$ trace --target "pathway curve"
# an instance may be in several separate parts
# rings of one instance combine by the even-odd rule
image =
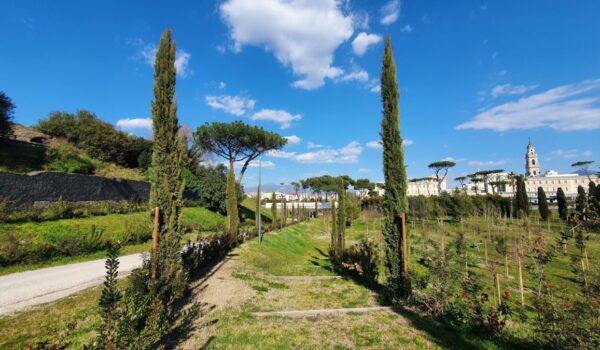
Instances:
[[[0,316],[24,310],[31,307],[63,298],[85,289],[101,284],[105,274],[105,258],[97,260],[52,267],[0,276]],[[119,276],[123,277],[127,275],[134,269],[142,265],[142,254],[133,254],[120,257]]]

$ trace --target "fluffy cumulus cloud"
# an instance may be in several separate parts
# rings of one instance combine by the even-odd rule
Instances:
[[[355,54],[360,56],[364,55],[368,48],[372,45],[379,43],[382,39],[380,35],[372,34],[368,34],[365,32],[360,32],[352,42],[352,49]]]
[[[217,96],[207,95],[206,100],[207,104],[212,108],[216,110],[221,110],[225,112],[236,116],[240,116],[244,115],[247,111],[253,109],[255,105],[255,100],[239,96],[229,96],[225,95]]]
[[[176,69],[176,74],[181,77],[184,78],[188,76],[192,73],[189,69],[189,63],[191,59],[191,54],[183,50],[177,50],[174,64]],[[149,65],[154,66],[155,59],[158,48],[155,44],[149,44],[140,49],[140,54],[144,61]]]
[[[333,66],[334,53],[338,46],[353,35],[353,17],[342,12],[340,0],[225,0],[219,7],[222,18],[229,28],[234,50],[239,52],[245,45],[259,46],[273,53],[279,62],[290,67],[295,75],[300,77],[292,86],[304,89],[313,89],[321,87],[327,78],[332,79],[342,74],[342,69]]]
[[[373,140],[375,141],[371,141],[366,144],[367,147],[373,149],[382,149],[383,147],[381,141],[377,140]],[[403,145],[406,146],[412,145],[414,142],[413,140],[405,139],[403,141]]]
[[[568,131],[600,129],[600,79],[588,80],[579,83],[560,86],[541,93],[521,98],[514,102],[506,103],[482,110],[471,120],[457,126],[456,129],[488,129],[501,132],[514,129],[519,130],[539,128],[550,128],[557,131]]]
[[[292,135],[283,137],[287,139],[287,145],[292,146],[300,144],[301,140],[301,138],[295,135]]]
[[[117,125],[120,129],[128,131],[135,130],[152,130],[152,120],[149,118],[124,118],[126,119],[121,119],[117,121]]]
[[[339,149],[328,148],[321,149],[317,151],[298,154],[297,153],[293,159],[301,163],[338,163],[345,164],[356,163],[358,162],[358,158],[362,152],[363,148],[358,142],[354,141]]]
[[[538,87],[538,85],[520,85],[505,84],[496,86],[491,90],[490,95],[495,98],[502,95],[520,95],[525,93]]]
[[[307,147],[308,149],[321,148],[326,147],[323,145],[314,143],[310,141],[307,143]]]
[[[294,121],[298,121],[302,119],[302,115],[298,114],[294,115],[284,110],[279,110],[263,109],[251,116],[250,119],[256,121],[267,121],[274,122],[280,125],[280,128],[283,129],[289,128]]]
[[[287,152],[278,150],[269,152],[266,154],[270,157],[288,159],[301,163],[308,164],[332,164],[336,163],[341,164],[346,164],[357,163],[359,157],[363,150],[362,146],[357,141],[352,141],[345,146],[337,149],[322,146],[316,151],[312,151],[303,153],[291,152]]]
[[[339,78],[339,81],[347,82],[349,81],[368,82],[369,80],[369,73],[362,69],[358,69],[351,72],[347,73],[343,75]]]
[[[384,25],[389,25],[397,21],[399,17],[400,13],[400,0],[392,0],[387,3],[381,8],[381,18],[380,22]]]

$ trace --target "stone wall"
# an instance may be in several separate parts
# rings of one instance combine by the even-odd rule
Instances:
[[[24,205],[32,205],[57,201],[61,198],[68,202],[89,202],[120,201],[124,200],[134,202],[149,201],[150,183],[143,181],[110,179],[97,176],[51,172],[44,172],[33,175],[28,175],[0,172],[0,201],[9,201],[19,206]]]

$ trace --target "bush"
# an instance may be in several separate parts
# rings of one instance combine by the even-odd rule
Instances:
[[[344,250],[341,255],[340,261],[334,262],[337,268],[339,268],[362,279],[366,285],[373,287],[377,285],[379,273],[378,269],[379,263],[378,249],[373,242],[363,239],[358,243]]]
[[[54,137],[64,139],[73,145],[83,150],[92,157],[102,161],[115,163],[119,165],[132,168],[147,167],[147,153],[152,151],[152,142],[138,137],[131,136],[116,130],[112,124],[101,121],[94,113],[82,110],[74,114],[62,112],[52,112],[46,120],[41,120],[36,127],[40,131]],[[140,159],[146,162],[140,165]]]
[[[90,174],[94,173],[95,168],[91,159],[85,156],[81,155],[81,152],[73,146],[69,144],[62,144],[61,146],[49,148],[46,154],[47,169],[51,171],[64,172],[69,173]]]

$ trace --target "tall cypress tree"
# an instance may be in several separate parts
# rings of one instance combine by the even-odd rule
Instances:
[[[599,196],[600,192],[598,186],[592,181],[590,181],[588,187],[588,205],[589,211],[588,215],[596,217],[600,217],[600,200]]]
[[[331,247],[330,251],[334,253],[335,255],[337,252],[337,237],[338,233],[337,224],[337,212],[335,203],[335,199],[332,199],[332,204],[331,216],[332,220],[331,233]]]
[[[538,207],[541,219],[545,221],[549,218],[551,213],[549,209],[547,198],[545,192],[541,186],[539,187],[538,188]]]
[[[567,201],[566,196],[562,188],[559,187],[557,191],[557,201],[559,216],[561,219],[566,221],[568,218],[568,205]]]
[[[275,192],[274,193],[273,191],[271,200],[272,202],[271,210],[272,218],[272,229],[274,229],[276,228],[278,223],[277,220],[277,198]]]
[[[526,190],[525,180],[523,176],[518,176],[516,183],[517,189],[516,187],[515,202],[515,208],[519,216],[528,216],[529,212],[529,200],[527,195]]]
[[[237,185],[233,168],[233,166],[229,166],[228,174],[227,178],[226,197],[227,223],[227,231],[229,235],[230,242],[234,243],[238,230],[238,225],[239,217],[237,199]]]
[[[150,174],[151,189],[150,198],[151,207],[159,207],[159,239],[157,259],[157,278],[160,282],[160,288],[164,304],[170,304],[175,296],[173,293],[181,293],[184,285],[184,275],[181,263],[180,246],[182,232],[181,227],[181,213],[183,205],[183,198],[184,182],[182,178],[182,170],[185,164],[186,148],[178,135],[178,127],[177,106],[174,98],[176,80],[175,57],[176,47],[175,43],[171,38],[171,29],[166,29],[161,38],[155,61],[154,86],[154,99],[151,104],[152,110],[153,132],[153,143],[152,166]]]
[[[340,177],[338,180],[337,196],[338,198],[337,223],[337,236],[336,240],[337,246],[337,253],[340,257],[345,247],[345,229],[346,225],[345,200],[346,192],[344,184],[344,179]]]
[[[584,189],[582,185],[578,186],[578,193],[576,199],[576,211],[580,220],[584,220],[586,219],[587,207],[587,198],[585,189]]]
[[[407,181],[402,144],[402,138],[400,133],[399,94],[396,76],[396,69],[390,35],[385,38],[385,46],[382,65],[381,78],[381,96],[383,108],[383,119],[381,123],[381,135],[383,147],[383,154],[384,186],[385,190],[383,202],[384,220],[383,233],[385,241],[385,265],[387,273],[387,286],[393,298],[404,298],[410,295],[411,290],[409,278],[404,272],[403,239],[402,213],[406,213],[408,208],[407,192]]]

